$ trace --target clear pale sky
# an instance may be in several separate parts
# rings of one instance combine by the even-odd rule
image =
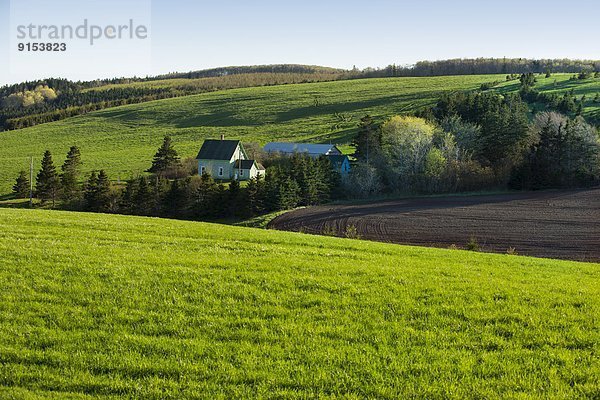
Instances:
[[[390,0],[306,0],[302,1],[270,0],[247,1],[229,0],[212,1],[172,0],[130,0],[129,6],[118,0],[52,0],[52,11],[36,19],[37,23],[81,22],[82,16],[104,23],[119,23],[132,17],[137,18],[140,10],[148,15],[150,38],[138,52],[128,50],[103,52],[79,54],[51,55],[44,59],[27,59],[27,69],[10,57],[17,44],[10,4],[35,16],[31,0],[0,0],[0,84],[56,76],[74,79],[106,78],[115,76],[152,75],[176,71],[188,71],[220,66],[286,63],[312,64],[345,68],[382,67],[392,63],[409,64],[425,59],[432,60],[452,58],[500,57],[600,59],[600,23],[600,0],[583,0],[573,3],[548,0],[515,1],[429,0],[414,1]],[[21,10],[18,23],[24,23],[26,18]]]

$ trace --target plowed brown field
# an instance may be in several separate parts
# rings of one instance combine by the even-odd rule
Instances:
[[[348,226],[355,226],[363,239],[396,243],[440,247],[456,246],[463,249],[473,237],[483,251],[504,252],[513,247],[521,255],[589,261],[600,261],[600,188],[590,190],[534,192],[494,195],[434,197],[414,198],[364,204],[319,206],[293,211],[279,216],[269,224],[269,228],[319,234],[327,233],[343,236]]]

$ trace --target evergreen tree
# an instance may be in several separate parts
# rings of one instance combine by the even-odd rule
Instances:
[[[162,210],[164,214],[169,216],[178,217],[185,215],[187,208],[187,195],[185,182],[176,179],[170,182],[171,184],[162,201]]]
[[[521,88],[530,88],[534,86],[537,81],[536,76],[532,73],[525,73],[527,74],[522,74],[520,77]]]
[[[214,216],[216,207],[215,203],[216,201],[216,194],[218,190],[217,184],[209,174],[205,173],[201,175],[199,184],[196,191],[196,214],[200,217],[209,217]]]
[[[163,142],[161,146],[156,153],[153,159],[152,166],[146,171],[160,175],[165,173],[169,168],[175,167],[180,165],[180,158],[177,152],[174,148],[172,144],[172,140],[169,136],[165,136]]]
[[[227,190],[223,184],[219,183],[216,187],[216,190],[214,194],[212,210],[213,212],[212,218],[223,218],[227,216],[228,210],[228,206],[229,194]]]
[[[230,182],[228,191],[227,206],[229,216],[241,216],[243,213],[242,207],[243,209],[242,192],[240,183],[237,179]]]
[[[265,203],[264,201],[266,211],[275,211],[280,209],[280,189],[282,182],[284,178],[284,174],[283,169],[279,166],[269,167],[266,171],[265,184]]]
[[[279,188],[279,203],[278,205],[280,210],[283,210],[295,208],[299,203],[301,199],[300,196],[300,188],[297,182],[287,177],[281,184]]]
[[[96,172],[92,171],[88,179],[85,184],[84,189],[84,198],[85,206],[86,210],[91,211],[97,211],[98,203],[97,195],[98,193],[98,176]]]
[[[168,181],[160,177],[160,175],[156,175],[150,182],[151,196],[150,209],[152,214],[156,215],[160,214],[161,210],[161,206],[163,202],[163,198],[168,189],[167,190]]]
[[[20,172],[13,187],[13,193],[17,199],[28,198],[30,194],[30,183],[28,175],[25,170]]]
[[[134,201],[135,208],[134,213],[138,215],[150,215],[153,208],[153,196],[146,177],[142,175],[138,180],[137,186],[137,190],[135,194]]]
[[[97,207],[96,211],[101,212],[107,212],[111,211],[111,185],[110,180],[108,176],[104,170],[100,170],[97,177],[96,193],[95,198],[97,202],[96,207]]]
[[[255,216],[265,212],[265,200],[266,193],[265,186],[265,182],[261,175],[258,176],[249,180],[246,188],[247,196],[247,203],[246,208],[248,211],[249,215]]]
[[[373,159],[379,152],[381,145],[381,137],[379,127],[374,122],[371,116],[367,115],[365,117],[361,118],[358,132],[351,144],[355,149],[354,157],[359,161],[364,162],[368,162]]]
[[[327,157],[320,157],[317,161],[317,170],[319,178],[317,181],[317,204],[322,204],[329,201],[334,193],[338,193],[341,185],[341,177],[339,173],[333,169],[333,167],[330,161]]]
[[[81,156],[80,151],[77,146],[72,146],[68,153],[65,161],[61,168],[62,172],[60,179],[61,181],[62,198],[66,201],[72,201],[77,199],[81,196],[81,191],[78,184],[81,164]]]
[[[119,206],[122,213],[129,214],[133,214],[135,209],[135,199],[137,188],[137,179],[131,179],[126,182],[126,186],[122,193],[120,205]]]
[[[36,195],[44,202],[51,200],[53,208],[55,205],[55,201],[59,193],[59,178],[54,165],[50,151],[46,150],[43,157],[42,162],[41,170],[38,172],[36,182]]]
[[[97,174],[95,171],[91,173],[85,185],[84,196],[85,206],[88,211],[99,212],[108,212],[113,211],[113,200],[110,181],[108,176],[104,170],[100,170]]]

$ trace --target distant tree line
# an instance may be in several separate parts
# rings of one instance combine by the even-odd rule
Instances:
[[[479,58],[475,59],[455,59],[435,61],[419,61],[415,65],[405,66],[390,65],[381,69],[368,69],[358,72],[364,77],[386,77],[395,76],[399,77],[408,76],[418,77],[435,76],[491,74],[505,74],[542,73],[575,73],[600,71],[600,60],[541,59],[540,60],[520,58]]]
[[[245,74],[296,74],[319,75],[338,75],[346,73],[347,70],[319,66],[315,66],[295,64],[275,64],[273,65],[243,66],[222,67],[204,70],[179,73],[173,73],[161,75],[146,79],[146,81],[168,79],[192,79],[227,76]]]
[[[106,108],[149,101],[233,88],[378,77],[426,76],[480,74],[506,74],[510,77],[525,73],[549,73],[560,72],[574,73],[580,76],[589,76],[600,71],[600,61],[572,60],[489,59],[487,58],[474,59],[457,59],[430,62],[422,61],[410,66],[391,65],[381,69],[372,68],[345,70],[315,66],[295,65],[275,65],[219,68],[181,73],[174,73],[150,77],[117,78],[84,82],[73,82],[63,79],[46,79],[0,87],[0,130],[14,130],[54,121]],[[26,94],[41,86],[53,91],[54,95],[35,101],[15,101],[15,99],[32,99]],[[169,84],[158,81],[187,79],[191,81]],[[488,89],[489,84],[481,89]]]

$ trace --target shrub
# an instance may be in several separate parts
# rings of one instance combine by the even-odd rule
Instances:
[[[345,231],[345,237],[351,239],[361,239],[360,233],[359,235],[356,225],[347,225]]]
[[[338,234],[338,232],[336,228],[332,225],[326,224],[322,230],[320,235],[336,237]]]
[[[475,236],[471,236],[468,242],[467,241],[466,249],[470,251],[480,251],[480,249],[481,249],[476,237]]]

